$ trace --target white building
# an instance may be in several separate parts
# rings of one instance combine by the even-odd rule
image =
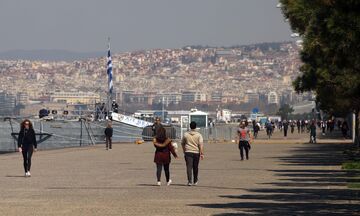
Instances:
[[[227,123],[231,121],[231,119],[232,111],[228,109],[219,109],[221,110],[217,110],[217,121],[223,121]]]
[[[271,92],[269,92],[268,97],[268,104],[279,104],[279,98],[277,93],[273,91]]]
[[[95,104],[95,103],[100,101],[100,95],[96,93],[90,92],[55,92],[51,94],[50,99],[51,102],[60,102],[70,104]]]

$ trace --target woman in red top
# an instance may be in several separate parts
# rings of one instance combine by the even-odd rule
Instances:
[[[171,143],[171,139],[167,138],[166,136],[166,132],[165,128],[161,127],[162,128],[159,128],[153,141],[154,146],[156,149],[154,159],[155,164],[156,162],[157,170],[156,174],[157,176],[157,185],[160,186],[161,184],[161,175],[162,167],[164,167],[165,174],[167,183],[167,185],[170,185],[171,183],[169,166],[171,161],[171,153],[177,159],[177,155],[174,148]]]

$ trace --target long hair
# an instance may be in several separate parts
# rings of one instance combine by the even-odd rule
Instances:
[[[164,143],[167,138],[166,136],[166,132],[165,128],[161,127],[157,130],[156,135],[156,137],[155,137],[158,142],[160,143]]]
[[[110,120],[107,124],[107,128],[112,128],[112,124]]]
[[[28,122],[29,124],[29,129],[33,129],[33,126],[30,120],[29,119],[25,119],[20,125],[22,131],[23,130],[25,129],[25,123]]]

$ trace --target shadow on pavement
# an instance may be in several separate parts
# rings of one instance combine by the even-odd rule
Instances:
[[[291,156],[281,157],[276,158],[285,169],[273,170],[267,170],[277,177],[277,182],[261,183],[262,188],[256,189],[247,189],[247,194],[233,195],[225,195],[219,196],[228,201],[225,203],[217,203],[195,204],[191,205],[205,208],[222,209],[228,209],[230,213],[220,214],[217,215],[269,215],[360,215],[360,190],[353,190],[345,188],[348,182],[360,182],[360,178],[351,178],[359,173],[342,171],[338,167],[334,168],[329,166],[339,166],[345,159],[343,153],[344,150],[350,147],[348,144],[307,144],[292,149],[290,152]],[[322,169],[325,165],[329,169]],[[268,186],[265,190],[263,186]]]
[[[11,178],[25,178],[25,176],[23,175],[7,175],[4,177]]]
[[[227,187],[209,186],[203,185],[189,186],[186,184],[176,184],[172,183],[170,187],[182,187],[191,188],[192,190],[199,189],[207,189],[212,190],[210,189],[227,190],[242,190],[244,191],[246,189],[242,188]],[[137,184],[137,186],[150,187],[159,187],[158,185],[154,184]],[[166,187],[166,184],[164,184],[162,185]]]

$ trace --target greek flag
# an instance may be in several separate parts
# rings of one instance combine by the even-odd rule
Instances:
[[[111,95],[113,93],[113,89],[112,72],[112,62],[110,50],[110,43],[108,47],[107,66],[107,70],[108,80],[109,94]]]

